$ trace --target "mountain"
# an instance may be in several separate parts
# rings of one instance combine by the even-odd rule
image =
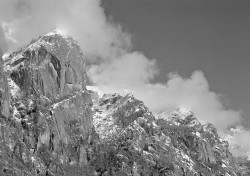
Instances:
[[[174,176],[226,176],[247,175],[246,167],[240,167],[230,152],[228,142],[219,137],[215,127],[211,124],[201,124],[190,110],[180,107],[170,113],[163,113],[154,114],[146,107],[142,101],[138,100],[131,94],[124,96],[117,94],[106,94],[100,97],[96,91],[85,88],[87,77],[84,62],[85,58],[77,42],[70,37],[54,31],[33,41],[24,48],[7,56],[4,60],[0,59],[0,119],[1,123],[0,130],[0,175],[45,176],[61,175],[70,176],[90,176],[94,175],[105,176],[161,176],[165,175]],[[245,166],[246,161],[240,163]]]
[[[65,172],[63,167],[57,164],[64,163],[80,166],[85,166],[87,162],[85,144],[86,140],[92,132],[93,128],[93,122],[91,109],[92,103],[91,98],[86,89],[86,75],[83,62],[84,58],[79,46],[72,38],[60,34],[56,32],[52,32],[35,41],[20,51],[14,53],[5,58],[4,68],[5,74],[3,72],[3,68],[0,69],[3,76],[1,83],[3,98],[1,104],[1,148],[1,152],[4,154],[1,159],[1,175],[51,175],[59,170]]]

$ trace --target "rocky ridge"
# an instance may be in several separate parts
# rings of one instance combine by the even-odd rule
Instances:
[[[84,62],[84,56],[78,44],[70,37],[54,31],[34,41],[21,50],[10,54],[4,61],[0,59],[0,164],[0,175],[35,176],[61,175],[70,176],[87,175],[112,176],[161,176],[165,175],[176,176],[219,176],[223,175],[228,176],[243,175],[237,164],[229,151],[227,142],[220,138],[212,124],[202,125],[191,111],[184,108],[178,108],[175,112],[152,114],[142,101],[138,100],[131,94],[124,96],[117,94],[106,94],[100,98],[97,92],[86,89],[86,74]]]
[[[216,129],[210,124],[203,125],[199,123],[197,119],[192,112],[183,108],[179,108],[175,111],[168,114],[164,113],[159,113],[155,117],[141,101],[137,100],[130,94],[124,97],[118,94],[112,95],[105,95],[94,103],[93,109],[94,117],[94,126],[101,139],[114,148],[117,158],[124,169],[123,172],[127,175],[190,175],[205,176],[209,175],[213,176],[218,175],[239,175],[236,164],[228,148],[228,143],[218,136]],[[97,96],[94,92],[92,96]]]

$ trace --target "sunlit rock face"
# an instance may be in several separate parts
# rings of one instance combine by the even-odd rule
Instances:
[[[72,38],[60,34],[56,32],[52,32],[33,42],[23,49],[17,52],[11,53],[5,60],[5,64],[1,59],[0,76],[1,115],[1,137],[3,141],[8,147],[9,152],[15,156],[14,161],[21,161],[27,169],[27,174],[34,175],[40,175],[52,173],[58,170],[58,164],[66,164],[86,167],[87,161],[86,148],[87,142],[92,133],[93,127],[92,110],[91,112],[92,101],[90,96],[86,89],[86,75],[84,63],[84,58],[79,46]],[[7,172],[17,170],[15,174],[24,173],[24,171],[12,168],[6,170],[12,170]],[[37,167],[27,167],[33,164]],[[12,167],[17,167],[13,164]],[[58,162],[52,163],[57,160]]]

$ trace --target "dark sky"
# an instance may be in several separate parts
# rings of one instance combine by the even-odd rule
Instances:
[[[107,14],[112,17],[114,21],[122,24],[125,30],[127,30],[132,34],[134,47],[135,50],[143,51],[148,57],[156,59],[162,73],[157,77],[156,82],[166,82],[168,72],[177,72],[181,75],[188,78],[192,72],[198,69],[203,71],[210,85],[211,90],[225,95],[225,102],[231,108],[243,111],[245,120],[247,121],[246,126],[250,127],[250,30],[250,0],[104,0],[103,3]]]

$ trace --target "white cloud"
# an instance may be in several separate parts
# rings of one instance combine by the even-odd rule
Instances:
[[[138,52],[130,52],[132,53],[127,53],[119,57],[115,60],[111,62],[107,62],[93,67],[89,70],[89,75],[92,79],[93,82],[102,85],[107,85],[116,87],[117,86],[123,86],[127,88],[131,86],[135,86],[135,85],[147,83],[154,78],[154,77],[158,72],[155,60],[150,60],[143,55],[142,53]]]

